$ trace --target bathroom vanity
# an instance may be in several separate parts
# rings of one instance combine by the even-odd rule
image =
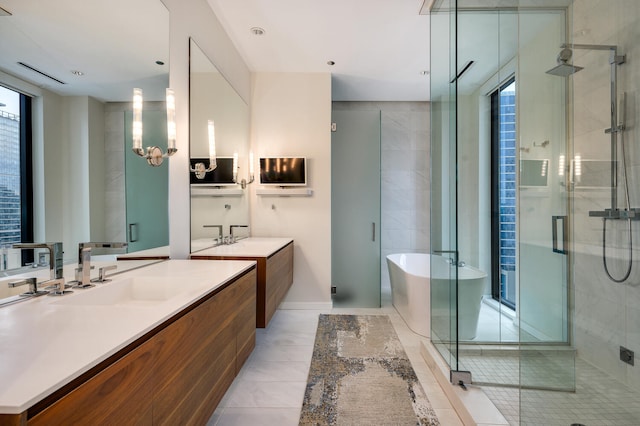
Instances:
[[[255,346],[256,262],[169,260],[131,271],[113,278],[111,282],[60,297],[44,296],[0,309],[0,336],[3,348],[0,355],[0,424],[166,424],[205,424]]]
[[[190,254],[192,259],[207,260],[251,260],[257,262],[257,288],[256,325],[259,329],[266,327],[291,286],[293,282],[293,238],[266,238],[250,237],[229,245],[221,245]]]

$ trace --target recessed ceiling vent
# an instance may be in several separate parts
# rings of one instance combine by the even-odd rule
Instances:
[[[0,16],[11,16],[12,14],[12,13],[5,9],[1,7],[0,8]]]
[[[60,84],[66,84],[66,83],[41,71],[27,64],[22,62],[18,62],[18,64],[45,77],[54,81]]]

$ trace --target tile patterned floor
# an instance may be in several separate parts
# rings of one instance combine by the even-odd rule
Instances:
[[[270,425],[285,426],[298,424],[313,348],[318,317],[322,313],[349,314],[385,314],[389,316],[422,385],[440,421],[443,426],[462,426],[461,422],[446,396],[430,370],[420,355],[420,344],[422,337],[410,331],[402,319],[391,305],[388,298],[383,298],[383,309],[333,309],[328,311],[312,310],[278,310],[266,329],[258,329],[255,349],[222,400],[214,414],[208,422],[208,426],[251,425]]]
[[[640,425],[640,393],[618,382],[580,358],[575,359],[571,351],[552,351],[546,354],[533,354],[521,364],[519,356],[509,356],[493,355],[488,351],[482,355],[474,354],[460,357],[465,367],[473,372],[474,381],[481,381],[506,384],[518,384],[522,375],[530,386],[557,386],[561,388],[574,381],[574,362],[576,392],[567,392],[532,390],[523,390],[520,396],[518,388],[482,386],[482,389],[511,425],[525,425],[568,426],[572,424],[583,424],[588,426],[611,425],[624,425],[635,426]],[[480,317],[478,334],[482,341],[496,341],[499,337],[505,341],[514,340],[517,331],[511,320],[483,304]]]
[[[604,373],[579,358],[576,361],[576,392],[559,392],[532,390],[523,390],[520,400],[517,388],[482,387],[485,393],[508,420],[511,425],[526,425],[567,426],[574,424],[583,424],[589,426],[611,425],[622,426],[636,426],[640,424],[640,393],[614,381]]]

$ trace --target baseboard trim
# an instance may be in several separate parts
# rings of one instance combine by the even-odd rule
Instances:
[[[279,309],[284,310],[332,310],[332,302],[287,302],[285,301],[280,304]]]

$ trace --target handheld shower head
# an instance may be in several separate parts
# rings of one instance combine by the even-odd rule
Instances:
[[[583,67],[576,66],[571,64],[567,63],[572,57],[572,50],[569,48],[563,48],[558,55],[557,60],[558,65],[551,69],[545,72],[551,75],[563,77],[567,77],[583,69]]]

